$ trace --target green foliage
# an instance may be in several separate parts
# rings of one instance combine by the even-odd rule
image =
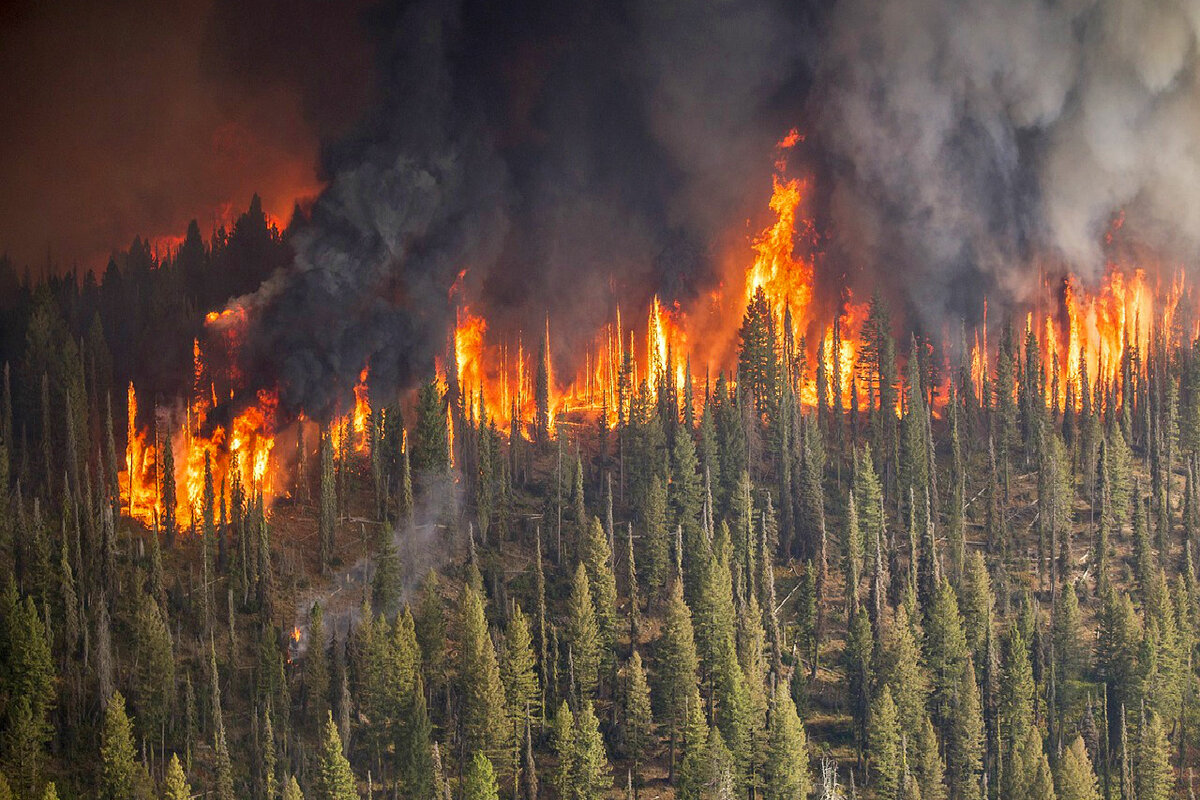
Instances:
[[[494,759],[498,758],[508,738],[506,727],[495,723],[506,715],[505,696],[498,662],[485,617],[482,597],[469,585],[463,588],[460,604],[459,627],[458,689],[460,700],[460,720],[464,747],[468,752],[483,751]]]
[[[469,762],[463,780],[462,800],[499,800],[499,792],[493,768],[489,759],[481,752],[476,751]]]
[[[1064,752],[1059,764],[1057,779],[1057,797],[1061,800],[1100,800],[1100,793],[1097,779],[1082,736],[1077,735],[1069,746]]]
[[[313,795],[316,800],[357,800],[358,796],[355,779],[348,761],[343,754],[341,738],[330,714],[327,714],[320,746],[317,766],[313,778]]]
[[[765,800],[801,800],[806,799],[814,786],[809,764],[809,757],[806,732],[797,714],[793,701],[788,692],[776,692],[770,713],[770,725],[768,729],[764,792]]]
[[[900,725],[890,689],[885,685],[872,704],[867,730],[867,741],[870,764],[871,783],[876,789],[876,795],[884,798],[896,796],[899,787],[900,771]]]
[[[192,791],[177,755],[172,752],[163,785],[163,800],[191,800]]]
[[[592,697],[596,690],[601,662],[601,641],[587,571],[582,563],[577,566],[567,606],[566,632],[571,654],[576,684],[580,698],[587,699]]]
[[[101,771],[99,793],[101,800],[130,800],[149,796],[149,779],[137,756],[134,743],[132,723],[126,713],[124,699],[119,692],[115,692],[108,703],[101,732]]]

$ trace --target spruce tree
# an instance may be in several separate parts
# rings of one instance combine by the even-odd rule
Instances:
[[[485,618],[482,598],[474,588],[468,585],[463,588],[459,619],[459,653],[458,668],[461,725],[463,745],[467,752],[482,751],[494,759],[499,757],[508,738],[506,727],[495,723],[505,718],[505,696],[495,651]]]
[[[357,800],[358,796],[355,779],[348,761],[343,753],[342,742],[331,714],[327,713],[319,751],[317,765],[313,779],[313,795],[316,800]]]
[[[867,730],[867,749],[870,760],[870,780],[879,798],[897,797],[900,778],[900,743],[901,731],[896,707],[890,690],[885,684],[872,704]]]
[[[584,565],[580,562],[577,566],[567,606],[567,637],[571,651],[577,688],[581,699],[587,699],[593,696],[597,687],[602,655],[602,639],[594,608],[589,579]]]
[[[320,454],[320,468],[318,523],[318,553],[321,572],[325,574],[329,572],[335,545],[335,530],[337,511],[337,502],[334,475],[334,459],[332,437],[327,431],[321,435]]]
[[[319,733],[329,712],[330,681],[323,620],[324,614],[320,602],[314,602],[309,611],[309,644],[304,663],[305,712],[312,731]]]
[[[968,661],[968,667],[961,672],[959,687],[954,699],[949,729],[945,742],[947,782],[952,800],[980,800],[980,777],[983,766],[985,739],[983,709],[979,690],[972,662]]]
[[[649,686],[639,653],[635,648],[624,670],[623,713],[623,742],[625,753],[633,762],[634,779],[641,785],[641,768],[654,735]]]
[[[289,777],[288,781],[284,787],[282,795],[282,800],[304,800],[304,796],[294,775]]]
[[[163,789],[163,800],[192,800],[192,791],[177,755],[173,753],[167,768]]]
[[[611,767],[608,760],[591,700],[581,702],[579,714],[575,715],[570,759],[572,769],[569,797],[573,800],[599,800],[612,785]]]
[[[1174,784],[1174,774],[1170,761],[1170,744],[1161,719],[1155,711],[1151,710],[1148,714],[1140,734],[1137,752],[1136,783],[1136,795],[1139,800],[1168,800],[1172,795],[1172,788]]]
[[[515,605],[507,626],[504,643],[503,658],[500,665],[502,682],[505,689],[508,725],[509,730],[513,732],[513,743],[514,753],[518,751],[522,742],[521,732],[528,714],[537,711],[540,698],[540,691],[535,667],[536,663],[528,621],[519,605]]]
[[[813,781],[809,765],[807,738],[804,727],[796,712],[795,706],[788,691],[776,691],[771,706],[764,779],[764,797],[768,800],[802,800],[808,797],[813,787]]]
[[[110,699],[105,714],[101,734],[101,746],[100,750],[101,766],[99,793],[100,800],[129,800],[148,797],[148,777],[137,756],[135,749],[132,724],[126,713],[124,697],[116,691]]]
[[[698,663],[691,614],[684,599],[681,583],[677,580],[672,582],[669,590],[661,637],[658,643],[656,665],[660,683],[659,688],[660,701],[666,715],[665,722],[670,733],[672,771],[676,745],[684,733],[687,722],[688,703],[696,689],[696,679]]]
[[[1082,735],[1077,735],[1070,745],[1064,752],[1059,764],[1057,776],[1057,796],[1059,800],[1100,800],[1099,786]]]
[[[608,675],[615,669],[615,645],[617,638],[617,590],[613,566],[613,556],[608,539],[598,518],[592,517],[581,545],[581,559],[588,575],[589,587],[594,607],[599,639],[599,662],[601,674]]]
[[[499,800],[499,791],[491,762],[482,752],[476,751],[469,762],[463,781],[462,800]]]

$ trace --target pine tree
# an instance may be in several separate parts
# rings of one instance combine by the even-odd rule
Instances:
[[[168,429],[163,444],[163,460],[161,468],[162,482],[161,491],[161,502],[163,509],[161,523],[168,548],[173,546],[177,531],[176,510],[177,503],[175,469],[174,465],[173,448]]]
[[[462,800],[499,800],[499,792],[492,764],[482,752],[476,751],[469,762],[463,781]]]
[[[210,638],[209,669],[211,684],[211,704],[213,736],[214,740],[216,784],[215,793],[218,800],[234,800],[234,792],[231,760],[224,723],[220,687],[220,681],[214,649]]]
[[[294,775],[288,780],[283,790],[282,796],[282,800],[304,800],[304,796]]]
[[[948,581],[943,580],[935,591],[926,621],[924,647],[925,661],[931,680],[933,716],[939,731],[945,731],[952,713],[953,701],[961,683],[960,676],[966,665],[969,653],[955,594]],[[937,800],[926,796],[926,800]]]
[[[323,621],[324,614],[320,602],[314,602],[309,611],[309,644],[304,663],[305,712],[312,731],[319,732],[329,712],[330,680]]]
[[[900,776],[900,725],[890,689],[885,685],[876,699],[872,703],[867,732],[868,752],[870,756],[871,784],[876,787],[876,795],[882,798],[895,797],[898,791]]]
[[[668,584],[669,554],[670,548],[667,521],[667,492],[664,484],[658,476],[653,476],[650,480],[649,488],[645,495],[645,500],[639,514],[642,521],[645,542],[642,561],[645,567],[647,584],[652,587],[664,587]]]
[[[348,761],[343,753],[342,742],[331,714],[327,714],[319,753],[317,766],[313,780],[313,795],[316,800],[357,800],[358,796],[355,779]]]
[[[608,761],[592,702],[588,700],[581,703],[580,712],[575,716],[572,743],[570,792],[568,796],[574,800],[599,800],[612,785],[611,767]]]
[[[135,621],[137,665],[136,695],[142,740],[161,740],[174,702],[175,692],[175,665],[171,636],[159,605],[149,594],[143,594],[140,600]]]
[[[587,571],[582,563],[577,566],[570,596],[568,600],[567,635],[573,659],[577,687],[581,699],[591,698],[596,690],[602,654],[602,641],[593,603]]]
[[[673,770],[675,746],[684,732],[687,721],[687,707],[695,688],[698,663],[691,614],[683,597],[682,584],[678,580],[671,582],[661,636],[658,644],[656,666],[660,681],[659,690],[660,700],[666,714],[666,723],[670,732],[672,766]]]
[[[938,740],[931,721],[928,716],[914,738],[914,762],[918,778],[922,800],[946,800],[947,792],[944,780],[944,766],[939,750]]]
[[[503,750],[508,733],[504,726],[495,723],[505,718],[505,696],[495,651],[485,618],[482,597],[469,585],[463,589],[459,620],[459,680],[460,714],[463,746],[467,752],[482,751],[497,759]]]
[[[532,645],[532,638],[527,619],[519,605],[515,605],[509,619],[504,642],[503,658],[500,665],[502,682],[504,686],[507,703],[508,727],[513,733],[512,748],[515,756],[522,743],[520,734],[528,714],[537,710],[540,697],[540,691],[535,667],[536,663]]]
[[[985,738],[983,710],[974,668],[969,660],[967,667],[961,672],[959,688],[955,696],[948,734],[945,741],[947,780],[952,800],[980,800],[980,780],[983,764]]]
[[[589,585],[595,612],[599,642],[600,669],[602,674],[610,674],[615,667],[614,650],[617,634],[617,592],[615,576],[612,568],[613,558],[608,539],[599,520],[593,517],[581,544],[581,558],[588,575]]]
[[[337,511],[337,502],[334,475],[334,458],[332,436],[326,432],[321,435],[320,456],[319,508],[318,515],[319,562],[322,573],[329,573],[335,545],[335,530]]]
[[[805,730],[789,693],[777,690],[772,701],[765,768],[764,797],[768,800],[802,800],[808,797],[813,787],[813,781],[809,765],[809,755]]]
[[[1148,714],[1140,734],[1137,752],[1136,783],[1136,795],[1139,800],[1166,800],[1172,796],[1174,776],[1170,761],[1170,745],[1160,717],[1152,710]]]
[[[99,795],[102,800],[129,800],[148,796],[148,779],[135,751],[132,723],[126,713],[124,697],[118,692],[114,692],[108,704],[101,733],[101,771]]]
[[[177,755],[173,753],[167,768],[163,789],[163,800],[192,800],[192,791]]]
[[[861,759],[867,745],[867,726],[870,713],[870,688],[872,684],[873,633],[866,611],[860,608],[854,615],[849,626],[844,653],[845,667],[844,671],[851,712],[855,725],[855,743]]]
[[[906,610],[900,605],[891,623],[885,630],[883,667],[880,671],[880,677],[889,687],[896,706],[901,726],[905,731],[917,731],[924,716],[929,693],[929,682],[927,674],[920,662],[920,653]]]
[[[450,465],[449,436],[446,400],[439,388],[435,377],[423,385],[418,392],[417,422],[415,430],[411,466],[419,476],[441,474],[448,470]]]
[[[623,742],[626,755],[632,760],[636,781],[641,782],[641,766],[646,757],[648,749],[653,740],[654,734],[649,688],[639,652],[635,648],[624,670],[625,676],[623,698]]]
[[[1070,746],[1065,750],[1059,764],[1057,779],[1057,797],[1061,800],[1100,800],[1100,793],[1096,776],[1082,736],[1077,734]]]

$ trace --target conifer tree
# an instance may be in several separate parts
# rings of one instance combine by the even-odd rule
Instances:
[[[890,690],[885,684],[872,704],[867,731],[867,749],[869,754],[871,783],[876,789],[876,795],[882,798],[897,797],[900,778],[900,743],[901,731],[896,707]]]
[[[649,686],[639,653],[635,648],[624,669],[623,716],[623,742],[626,755],[632,760],[635,780],[640,784],[641,780],[641,766],[645,759],[654,735]]]
[[[972,662],[968,661],[968,667],[961,672],[958,691],[955,696],[948,734],[945,741],[947,780],[952,800],[980,800],[980,776],[982,771],[985,741],[983,710],[974,668]]]
[[[462,800],[499,800],[499,791],[491,762],[482,752],[476,751],[469,762],[463,781]]]
[[[505,690],[509,728],[513,733],[513,743],[514,753],[518,752],[522,743],[520,734],[528,714],[537,710],[540,698],[540,691],[535,667],[536,661],[533,651],[531,634],[526,616],[519,605],[515,605],[507,626],[501,668],[501,677]]]
[[[140,600],[135,621],[137,664],[136,695],[142,739],[161,742],[175,697],[175,664],[171,636],[159,605],[149,594],[143,594]]]
[[[215,775],[216,782],[215,793],[218,800],[234,800],[234,792],[231,759],[223,717],[220,682],[214,649],[210,638],[209,667],[211,686],[211,707],[214,751],[216,756]]]
[[[163,791],[163,800],[192,800],[192,791],[177,755],[173,753],[167,768]]]
[[[591,700],[587,700],[581,703],[579,714],[575,715],[570,758],[572,771],[569,796],[574,800],[599,800],[612,785],[611,767],[608,760]]]
[[[657,671],[660,681],[659,691],[661,703],[666,715],[665,722],[670,733],[672,771],[674,764],[675,748],[687,725],[688,704],[696,688],[696,679],[698,663],[691,614],[684,599],[681,583],[677,580],[672,582],[669,590],[661,637],[657,649]]]
[[[613,555],[609,545],[609,540],[598,518],[593,516],[581,544],[581,558],[588,576],[590,590],[596,617],[601,674],[608,675],[615,669],[614,650],[617,637],[617,590],[613,566]]]
[[[334,475],[334,458],[332,438],[328,432],[324,432],[321,437],[320,452],[319,514],[318,518],[319,562],[322,573],[328,574],[335,545],[335,530],[337,511],[337,502]]]
[[[667,494],[665,486],[661,479],[656,475],[650,478],[649,488],[645,495],[644,505],[640,512],[644,533],[645,542],[642,560],[645,568],[647,582],[650,587],[660,587],[658,595],[667,584],[669,565],[669,534],[667,524]]]
[[[768,800],[802,800],[808,797],[813,787],[813,781],[809,765],[807,738],[804,727],[796,712],[795,706],[788,691],[776,691],[771,708],[767,744],[767,756],[765,766],[764,797]]]
[[[580,563],[577,567],[567,607],[567,636],[573,660],[575,677],[580,699],[592,698],[596,690],[601,662],[601,636],[595,613],[589,579],[584,565]]]
[[[323,620],[324,614],[320,602],[314,602],[309,611],[309,644],[304,663],[304,683],[306,716],[313,731],[319,732],[329,712],[330,681]]]
[[[933,715],[939,731],[946,732],[951,715],[955,696],[959,689],[961,672],[965,669],[969,655],[966,637],[963,630],[956,596],[948,581],[943,580],[935,591],[926,621],[924,647],[926,667],[930,676]]]
[[[867,745],[867,726],[870,713],[870,692],[872,683],[873,635],[869,619],[865,610],[861,608],[854,614],[849,627],[844,654],[846,683],[851,713],[855,723],[855,744],[861,758]]]
[[[1168,800],[1172,795],[1172,787],[1174,783],[1174,774],[1170,762],[1170,745],[1161,719],[1155,711],[1151,710],[1148,714],[1140,734],[1137,752],[1136,783],[1136,796],[1141,800]]]
[[[1061,800],[1100,800],[1100,793],[1096,776],[1082,736],[1078,734],[1064,753],[1059,765],[1057,779],[1057,797]]]
[[[896,706],[901,726],[905,731],[917,731],[924,716],[929,693],[928,675],[920,663],[920,652],[906,610],[900,605],[884,635],[884,657],[880,677],[889,687]]]
[[[923,724],[914,737],[914,763],[922,800],[946,800],[947,792],[944,780],[944,766],[939,750],[939,743],[931,721],[927,715]]]
[[[340,737],[331,715],[327,713],[318,757],[318,761],[313,780],[313,795],[316,800],[357,800],[358,796],[354,777],[349,763],[344,754]]]
[[[294,775],[288,780],[283,790],[282,796],[282,800],[304,800],[304,796]]]
[[[99,793],[101,800],[126,800],[148,797],[148,778],[136,754],[133,735],[133,727],[125,709],[125,700],[119,692],[115,692],[108,703],[101,732],[101,771]]]
[[[177,530],[176,511],[177,497],[173,449],[168,431],[163,443],[163,459],[161,469],[162,478],[161,495],[161,503],[163,510],[161,522],[168,549],[173,546]]]
[[[439,388],[436,377],[421,386],[418,395],[417,419],[414,437],[411,467],[419,475],[440,475],[448,469],[450,464],[449,437],[446,400]]]
[[[459,653],[458,667],[460,706],[460,718],[463,745],[467,752],[483,751],[493,758],[498,757],[507,739],[505,726],[497,725],[495,721],[505,719],[505,696],[495,651],[485,618],[482,598],[474,588],[468,585],[463,590],[459,618]]]

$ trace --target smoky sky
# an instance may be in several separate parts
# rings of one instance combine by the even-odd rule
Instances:
[[[342,132],[357,117],[368,94],[371,55],[356,15],[364,3],[292,2],[238,3],[227,0],[184,0],[167,3],[127,0],[101,3],[69,0],[54,3],[8,2],[0,10],[0,251],[37,272],[51,259],[57,269],[75,266],[101,268],[111,250],[127,247],[136,234],[155,241],[181,236],[192,217],[205,234],[246,208],[254,191],[262,195],[266,210],[285,224],[296,198],[319,191],[319,142]]]
[[[10,85],[0,137],[0,246],[39,257],[46,246],[77,254],[120,245],[134,233],[182,229],[186,219],[255,191],[288,195],[283,186],[326,185],[309,217],[291,231],[296,261],[239,302],[252,311],[242,356],[259,383],[280,385],[284,406],[320,415],[345,405],[364,362],[371,365],[373,391],[386,394],[426,377],[446,345],[455,301],[467,297],[499,336],[521,328],[531,349],[548,314],[559,368],[606,319],[617,299],[636,310],[655,293],[686,306],[718,283],[731,252],[749,256],[749,241],[764,223],[778,138],[794,127],[805,136],[788,161],[790,173],[808,178],[807,208],[816,223],[818,293],[844,280],[861,296],[881,289],[908,324],[933,331],[979,314],[983,296],[1000,309],[1026,302],[1047,270],[1070,270],[1093,281],[1105,267],[1104,231],[1123,214],[1122,238],[1153,258],[1189,268],[1200,240],[1197,55],[1198,5],[1180,0],[634,0],[299,3],[196,0],[168,9],[130,1],[99,10],[83,3],[4,10],[0,65]],[[449,297],[461,274],[462,295]]]

